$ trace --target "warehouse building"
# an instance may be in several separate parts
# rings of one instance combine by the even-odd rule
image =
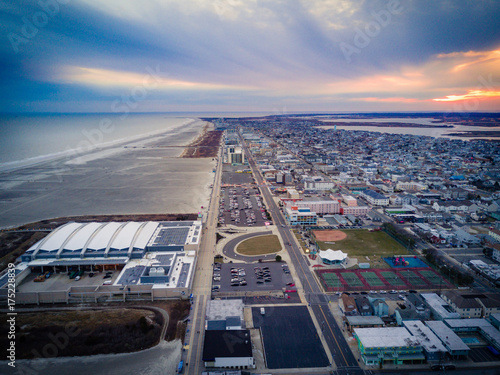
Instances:
[[[225,368],[246,369],[255,367],[254,359],[252,353],[252,345],[249,330],[207,330],[205,333],[203,354],[202,359],[205,363],[205,368]]]

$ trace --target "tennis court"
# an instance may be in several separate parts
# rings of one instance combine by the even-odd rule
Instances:
[[[405,286],[406,284],[397,274],[391,271],[383,271],[379,273],[383,276],[387,283],[388,283],[393,286]]]
[[[357,275],[354,273],[343,273],[342,276],[343,278],[350,287],[361,287],[364,285]]]
[[[338,288],[342,285],[340,280],[338,276],[334,273],[325,273],[321,276],[323,276],[323,280],[324,280],[327,286],[327,287]]]
[[[369,285],[374,287],[379,286],[384,286],[384,284],[382,280],[380,280],[380,279],[375,272],[374,272],[366,271],[368,272],[364,272],[360,273],[360,276],[366,280],[366,281]]]
[[[409,284],[413,287],[424,287],[428,285],[425,281],[419,274],[412,270],[406,270],[400,272],[400,275],[407,280],[408,284]]]
[[[325,270],[315,270],[322,281],[322,284],[327,292],[342,291],[354,291],[392,289],[398,290],[409,289],[435,289],[436,285],[440,285],[444,288],[452,288],[452,285],[433,270],[428,268],[408,268],[404,269],[394,269],[390,270],[384,269],[378,269],[364,270],[360,269],[346,270],[348,269],[338,270],[327,269]]]
[[[423,277],[427,279],[429,283],[434,285],[435,286],[440,285],[441,282],[442,284],[442,278],[434,272],[430,270],[420,270],[419,272]]]

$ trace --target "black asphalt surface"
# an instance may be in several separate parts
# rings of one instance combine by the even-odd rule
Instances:
[[[349,374],[362,374],[365,372],[358,366],[358,361],[354,356],[351,351],[334,318],[330,313],[327,303],[313,303],[313,311],[319,323],[325,322],[323,333],[330,350],[334,358],[335,363],[340,370],[349,368]],[[269,205],[268,209],[281,235],[303,286],[305,293],[309,300],[311,295],[316,295],[324,294],[317,284],[309,268],[302,252],[295,244],[292,232],[286,227],[280,226],[286,224],[267,187],[262,187],[261,191]],[[245,144],[243,143],[248,161],[254,173],[257,183],[261,185],[263,181],[254,160]]]
[[[469,353],[469,358],[474,362],[495,362],[500,363],[500,357],[498,357],[494,355],[485,347],[480,347],[476,348],[471,348],[470,352]]]
[[[237,254],[235,251],[237,244],[246,239],[258,236],[265,235],[269,235],[273,233],[270,230],[265,232],[260,232],[247,234],[239,236],[236,238],[229,241],[223,248],[223,254],[233,259],[244,261],[256,261],[259,259],[275,259],[276,255],[274,254],[262,255],[250,256]]]
[[[287,307],[282,306],[278,307],[265,307],[265,314],[261,315],[260,308],[252,308],[253,321],[255,328],[260,328],[263,341],[266,361],[268,369],[326,367],[330,364],[322,345],[309,313],[307,307],[303,306],[293,306]]]
[[[253,177],[251,173],[236,173],[236,171],[241,170],[248,169],[248,167],[243,165],[237,166],[233,166],[225,164],[223,166],[223,171],[221,181],[221,185],[231,184],[240,185],[245,184],[249,184],[253,182]]]
[[[220,274],[221,280],[219,281],[213,281],[213,285],[220,285],[220,292],[235,292],[276,291],[280,291],[285,288],[287,283],[293,283],[293,279],[291,275],[283,272],[281,265],[287,263],[281,262],[280,263],[272,262],[268,263],[254,263],[250,264],[242,263],[222,263],[220,271],[214,271],[214,274]],[[235,286],[231,286],[231,268],[241,268],[245,270],[246,275],[238,278],[240,279],[245,279],[248,285]],[[270,282],[257,283],[257,280],[254,269],[256,267],[269,267],[271,278]],[[294,287],[290,287],[291,290],[296,288]],[[217,292],[213,294],[216,296]]]

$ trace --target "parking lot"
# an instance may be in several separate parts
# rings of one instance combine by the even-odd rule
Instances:
[[[228,184],[235,185],[250,184],[254,182],[252,173],[243,173],[245,170],[248,171],[250,167],[242,165],[236,166],[225,164],[223,166],[223,170],[221,184],[224,185]]]
[[[90,272],[85,272],[79,280],[70,279],[67,273],[65,272],[51,274],[49,278],[42,282],[36,282],[32,281],[38,276],[38,273],[33,273],[27,276],[17,288],[18,292],[32,292],[55,291],[59,291],[66,290],[70,287],[75,286],[95,286],[102,285],[103,282],[110,281],[114,283],[120,272],[119,270],[115,271],[111,271],[111,276],[104,279],[106,272],[94,272],[93,277],[90,277]]]
[[[267,365],[268,369],[291,368],[301,368],[324,367],[329,366],[329,361],[313,323],[308,310],[306,306],[280,307],[273,306],[264,308],[264,314],[261,313],[261,308],[253,307],[252,312],[254,328],[260,328],[262,337]]]
[[[270,262],[268,263],[256,263],[252,264],[238,263],[215,264],[213,276],[213,292],[228,292],[245,291],[249,292],[260,291],[272,291],[281,290],[286,287],[286,290],[296,290],[294,282],[285,262]]]
[[[266,221],[268,221],[265,210],[265,206],[257,188],[229,187],[221,188],[221,196],[219,202],[219,208],[218,219],[220,224],[229,224],[239,226],[264,226]]]

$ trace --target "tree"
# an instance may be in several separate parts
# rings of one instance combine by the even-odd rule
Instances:
[[[282,257],[280,255],[276,255],[275,259],[277,263],[278,262],[281,262],[282,261]]]

